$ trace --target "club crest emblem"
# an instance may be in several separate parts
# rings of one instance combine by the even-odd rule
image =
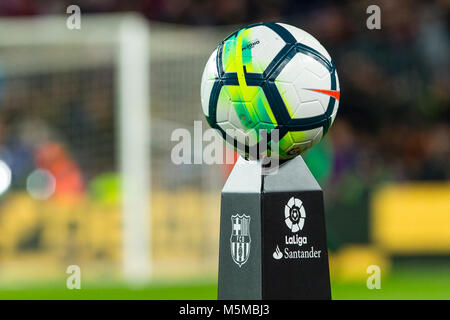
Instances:
[[[250,216],[244,215],[236,215],[231,215],[232,225],[232,231],[230,240],[231,250],[231,254],[234,261],[239,267],[246,263],[249,257],[250,251],[251,240],[250,235],[250,223],[251,219]]]

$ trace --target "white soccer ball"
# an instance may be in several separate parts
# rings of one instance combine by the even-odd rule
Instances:
[[[337,113],[340,95],[339,81],[334,64],[325,48],[312,36],[301,29],[283,23],[258,23],[236,31],[219,44],[210,57],[203,72],[201,87],[201,101],[204,114],[209,124],[220,132],[223,138],[232,144],[236,151],[248,158],[249,148],[264,142],[268,144],[268,148],[260,147],[258,156],[265,155],[276,156],[282,159],[288,159],[296,156],[310,148],[321,140],[332,124]],[[278,132],[279,144],[277,148],[273,148],[270,135],[275,128]],[[269,138],[262,134],[260,130],[267,130]]]

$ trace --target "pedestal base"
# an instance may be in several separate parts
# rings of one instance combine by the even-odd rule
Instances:
[[[222,191],[220,227],[219,274],[218,299],[331,299],[331,297],[322,190],[300,156],[281,165],[275,174],[262,175],[261,163],[240,158],[236,164]]]

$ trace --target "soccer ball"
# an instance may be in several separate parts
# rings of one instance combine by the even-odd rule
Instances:
[[[232,144],[237,152],[248,159],[250,147],[258,145],[258,155],[276,156],[282,159],[292,158],[302,153],[320,141],[332,124],[336,115],[340,96],[339,83],[335,67],[328,53],[316,39],[303,30],[286,24],[276,23],[257,23],[243,28],[233,33],[220,43],[209,58],[203,73],[201,87],[201,101],[204,114],[211,127],[217,129],[225,140]],[[277,128],[279,142],[277,148],[271,147],[273,143],[271,135]],[[265,141],[266,149],[260,146]]]

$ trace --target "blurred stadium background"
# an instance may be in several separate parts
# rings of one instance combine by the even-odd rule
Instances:
[[[95,1],[63,1],[1,0],[0,10],[0,299],[43,299],[48,298],[215,299],[218,250],[220,191],[231,167],[215,165],[174,165],[169,158],[175,143],[169,139],[174,128],[186,128],[192,131],[194,120],[203,120],[200,104],[200,79],[206,60],[219,41],[238,27],[257,21],[282,21],[304,29],[319,39],[335,60],[343,93],[338,117],[326,139],[303,156],[324,190],[330,253],[333,297],[339,299],[450,299],[450,170],[448,1],[297,1],[249,0],[191,1],[187,0]],[[66,290],[66,267],[73,264],[81,266],[82,290]],[[372,3],[381,7],[382,29],[371,31],[366,28],[366,9]],[[82,13],[81,30],[67,30],[65,9],[72,4],[79,5]],[[381,290],[367,290],[368,265],[380,265],[382,273]]]

